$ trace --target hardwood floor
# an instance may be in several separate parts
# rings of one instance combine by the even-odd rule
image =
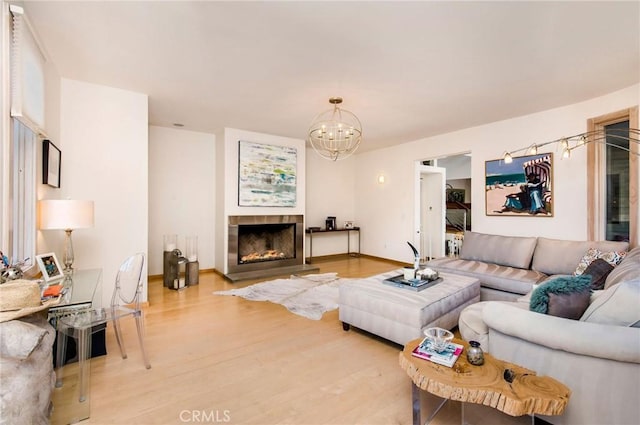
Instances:
[[[152,367],[149,371],[144,368],[138,344],[133,320],[122,321],[128,359],[122,360],[111,328],[107,330],[107,355],[91,360],[91,418],[85,424],[170,424],[193,423],[272,424],[412,424],[410,380],[398,365],[398,354],[402,347],[358,330],[343,331],[336,311],[326,313],[320,321],[309,320],[290,313],[282,306],[266,302],[251,302],[238,297],[212,295],[213,291],[246,286],[257,281],[249,281],[231,284],[215,273],[202,273],[199,285],[178,292],[163,288],[161,278],[149,281],[149,306],[145,309],[146,331],[145,341]],[[342,277],[363,277],[399,268],[396,263],[361,257],[319,262],[320,272],[337,272]],[[434,424],[460,423],[460,404],[450,403]],[[434,400],[424,396],[423,403],[433,404]]]

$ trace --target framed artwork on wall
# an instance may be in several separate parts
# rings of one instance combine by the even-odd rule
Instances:
[[[61,151],[49,140],[43,140],[43,184],[47,184],[56,188],[60,188],[61,158]]]
[[[296,207],[297,149],[294,147],[264,144],[245,141],[239,141],[238,194],[238,205],[256,207]]]
[[[553,217],[553,153],[545,153],[518,157],[513,157],[512,163],[505,163],[504,159],[485,161],[485,182],[486,216],[522,216]]]
[[[465,199],[465,189],[461,189],[447,188],[446,191],[447,202],[453,202],[464,203]]]

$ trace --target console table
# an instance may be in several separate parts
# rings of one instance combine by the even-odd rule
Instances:
[[[360,227],[355,227],[353,228],[347,228],[328,230],[308,228],[306,230],[306,234],[308,234],[310,243],[309,246],[309,256],[307,260],[308,263],[311,263],[313,259],[313,241],[314,235],[323,234],[330,234],[341,233],[347,235],[347,255],[360,256]],[[358,236],[358,252],[352,252],[351,249],[350,238],[351,240],[351,232],[356,232]]]

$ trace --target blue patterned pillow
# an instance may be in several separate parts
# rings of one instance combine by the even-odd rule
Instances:
[[[591,292],[591,275],[581,275],[579,276],[562,276],[552,279],[541,285],[532,292],[530,303],[530,310],[539,313],[578,320],[580,318],[589,305]]]

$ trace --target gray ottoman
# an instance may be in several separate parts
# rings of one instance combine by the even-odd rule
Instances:
[[[402,345],[409,341],[423,336],[423,329],[436,326],[450,330],[457,325],[460,312],[469,305],[480,301],[480,284],[479,279],[447,273],[440,274],[444,281],[434,286],[418,292],[384,284],[382,280],[402,274],[402,269],[348,282],[339,286],[339,317],[346,331],[351,325]]]

